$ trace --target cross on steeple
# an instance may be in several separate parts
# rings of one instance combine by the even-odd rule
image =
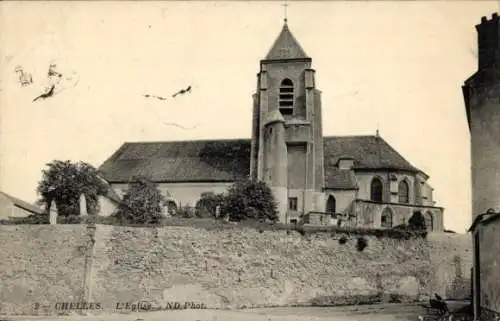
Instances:
[[[285,3],[283,4],[284,10],[284,22],[287,23],[287,9],[288,5],[287,0],[285,0]]]

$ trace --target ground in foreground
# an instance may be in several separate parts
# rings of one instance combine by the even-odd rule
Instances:
[[[61,320],[86,321],[209,321],[314,321],[417,321],[421,315],[425,321],[443,320],[432,314],[418,304],[380,304],[376,305],[368,305],[337,307],[274,308],[237,310],[232,311],[226,310],[180,310],[158,311],[154,312],[120,313],[95,316],[85,316],[77,315],[53,317],[47,316],[28,316],[0,317],[0,321],[8,320],[17,321],[46,321]],[[449,304],[452,311],[462,307],[468,303],[464,302],[455,302]]]

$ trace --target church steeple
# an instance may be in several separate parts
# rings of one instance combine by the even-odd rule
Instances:
[[[265,60],[277,60],[300,59],[310,59],[296,39],[291,32],[288,26],[286,18],[285,19],[284,24],[280,34],[275,41],[268,53]]]
[[[253,97],[252,145],[251,150],[250,175],[253,180],[266,182],[273,192],[277,205],[280,221],[288,223],[299,218],[299,214],[321,209],[324,181],[324,161],[321,110],[321,93],[315,86],[315,71],[312,67],[312,60],[305,52],[290,30],[286,19],[281,31],[265,58],[260,61],[260,70],[257,76],[257,90]]]

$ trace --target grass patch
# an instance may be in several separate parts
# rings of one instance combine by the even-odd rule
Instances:
[[[225,222],[227,221],[211,218],[189,218],[175,217],[163,218],[158,224],[143,224],[124,222],[113,216],[108,217],[91,215],[84,217],[76,216],[60,217],[57,218],[57,224],[95,224],[119,226],[131,227],[154,228],[174,226],[177,227],[188,227],[212,230],[240,229],[245,228],[255,229],[261,233],[265,231],[278,231],[283,230],[289,233],[296,231],[303,236],[309,236],[319,233],[329,233],[333,237],[338,234],[346,235],[367,236],[375,236],[379,238],[407,239],[415,237],[426,237],[427,232],[400,228],[390,229],[358,228],[353,228],[333,226],[315,226],[275,223],[264,222],[255,220],[245,220],[237,222]],[[0,225],[50,224],[48,215],[32,215],[24,218],[13,218],[6,220],[0,220]],[[344,242],[343,240],[338,243]]]

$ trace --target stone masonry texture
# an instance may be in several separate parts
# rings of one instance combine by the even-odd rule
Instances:
[[[263,231],[247,228],[212,230],[184,227],[145,228],[97,225],[90,271],[85,271],[85,256],[81,248],[87,244],[88,237],[85,225],[0,226],[0,239],[4,245],[0,251],[0,314],[51,314],[56,310],[32,311],[35,303],[54,305],[58,302],[76,302],[84,300],[84,280],[91,280],[90,302],[100,303],[104,309],[111,309],[119,302],[150,301],[153,307],[163,308],[169,301],[204,303],[208,308],[231,308],[322,304],[339,304],[348,296],[372,296],[383,293],[385,302],[395,295],[409,301],[422,299],[436,292],[447,298],[464,299],[470,295],[471,242],[468,235],[440,233],[431,233],[424,239],[401,240],[364,236],[369,244],[361,253],[356,248],[357,235],[343,235],[348,239],[345,244],[338,243],[343,234],[323,233],[301,235],[297,232],[275,231]]]
[[[500,135],[500,84],[482,89],[481,95],[475,95],[471,101],[470,122],[471,148],[471,157],[473,213],[473,218],[480,214],[484,213],[490,208],[500,211],[500,150],[498,142],[498,138]]]
[[[79,247],[85,245],[86,225],[18,225],[16,226],[0,226],[0,244],[2,244],[0,251],[0,314],[32,314],[35,302],[41,306],[48,305],[61,301],[80,301],[83,294],[84,272],[84,254]]]

